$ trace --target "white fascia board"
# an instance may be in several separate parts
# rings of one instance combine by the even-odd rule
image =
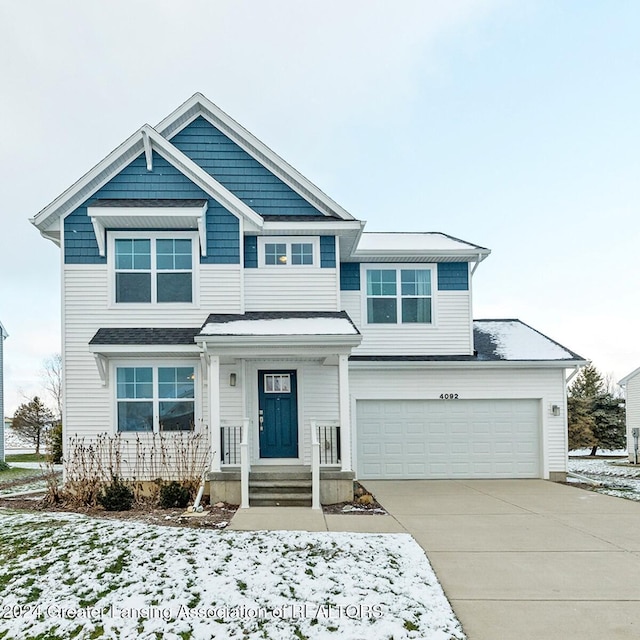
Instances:
[[[210,354],[218,356],[228,362],[249,359],[297,358],[308,360],[323,360],[340,355],[350,355],[352,347],[341,345],[312,345],[306,344],[295,345],[261,344],[259,345],[246,345],[242,346],[236,345],[210,345]]]
[[[206,257],[206,212],[209,204],[205,202],[203,206],[197,207],[88,207],[87,211],[94,227],[100,255],[104,257],[106,253],[105,240],[105,228],[114,226],[114,221],[120,219],[124,226],[135,226],[134,220],[155,217],[159,219],[175,218],[186,221],[191,221],[199,233],[201,256]],[[164,223],[163,227],[168,226]]]
[[[145,138],[155,151],[229,211],[238,217],[245,217],[261,228],[264,220],[255,212],[208,174],[193,161],[164,139],[150,125],[144,125],[79,180],[66,190],[62,194],[30,220],[40,231],[42,235],[59,243],[57,235],[53,237],[47,233],[59,220],[69,214],[100,189],[141,153],[145,151]]]
[[[639,367],[626,376],[620,380],[617,384],[621,386],[624,386],[637,375],[640,373],[640,367]]]
[[[419,361],[399,360],[395,361],[385,360],[378,360],[356,361],[350,360],[348,365],[352,368],[365,369],[410,369],[462,369],[467,368],[476,369],[568,369],[587,364],[587,361],[577,360],[555,361]]]
[[[143,151],[142,128],[137,131],[88,172],[30,220],[42,233],[50,228],[60,219],[72,211],[110,180],[126,165]],[[91,185],[90,191],[85,196],[84,191]],[[114,168],[108,171],[110,167]]]
[[[232,347],[260,346],[267,345],[287,348],[291,346],[306,346],[313,347],[320,346],[353,348],[361,343],[362,335],[269,335],[265,336],[249,335],[200,335],[195,338],[197,343],[206,343],[209,352],[214,352],[220,347]]]
[[[355,220],[350,214],[257,138],[208,99],[200,93],[196,94],[158,124],[155,129],[169,140],[198,116],[203,116],[255,159],[278,176],[285,183],[311,204],[329,214],[334,214],[344,220]],[[184,121],[184,117],[191,111],[191,117]]]
[[[426,259],[437,261],[437,258],[457,258],[462,261],[473,262],[484,260],[490,254],[490,250],[475,250],[471,249],[449,250],[438,251],[434,250],[423,251],[417,250],[404,250],[372,251],[357,250],[352,253],[352,259],[363,262],[368,261],[372,262],[381,261],[392,261],[397,259],[414,258],[417,260]]]
[[[132,356],[138,355],[165,354],[176,355],[178,354],[199,356],[201,349],[196,345],[132,345],[128,344],[116,345],[93,344],[95,345],[89,345],[89,353],[95,354],[107,357],[121,356],[125,355]]]
[[[335,222],[318,222],[312,220],[308,222],[302,221],[294,221],[290,222],[284,221],[269,221],[267,216],[264,220],[263,230],[266,232],[270,231],[282,234],[287,234],[299,232],[304,233],[309,233],[316,232],[320,233],[325,232],[338,233],[346,231],[360,231],[364,225],[362,221],[351,220],[347,221],[335,220]]]

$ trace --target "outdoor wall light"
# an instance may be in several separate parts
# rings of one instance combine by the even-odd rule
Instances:
[[[560,414],[560,409],[559,405],[554,404],[551,408],[551,412],[553,416],[559,416]]]
[[[231,372],[229,376],[229,384],[231,387],[235,387],[237,383],[237,375],[235,372]]]

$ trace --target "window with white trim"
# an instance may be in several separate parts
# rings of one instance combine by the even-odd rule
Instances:
[[[319,239],[315,237],[267,237],[259,237],[259,246],[260,266],[269,267],[315,267],[319,265],[320,253]]]
[[[188,234],[172,234],[149,236],[119,234],[114,238],[112,246],[114,281],[114,302],[119,304],[124,303],[192,303],[194,299],[194,266],[197,262],[193,252],[198,243]]]
[[[411,323],[432,324],[432,269],[399,269],[379,268],[381,269],[366,269],[367,305],[367,323],[372,324],[407,324]]]
[[[117,431],[122,432],[148,432],[193,431],[195,423],[195,369],[191,366],[170,367],[164,366],[141,366],[137,367],[116,367]]]

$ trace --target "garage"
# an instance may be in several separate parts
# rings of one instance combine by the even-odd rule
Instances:
[[[364,479],[513,478],[541,478],[541,455],[539,401],[531,399],[497,400],[452,400],[358,400],[357,405],[357,459],[358,477]]]

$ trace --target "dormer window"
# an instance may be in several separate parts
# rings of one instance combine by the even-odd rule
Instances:
[[[260,265],[266,267],[313,267],[319,265],[319,241],[317,237],[293,237],[289,238],[279,237],[260,237],[259,242]]]

